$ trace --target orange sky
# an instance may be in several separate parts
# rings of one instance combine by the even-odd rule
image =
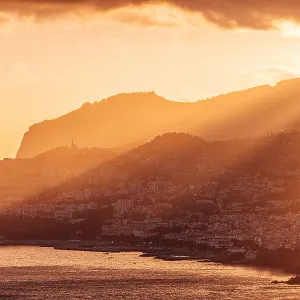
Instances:
[[[28,19],[17,19],[14,14],[5,12],[5,21],[1,22],[1,0],[0,3],[0,157],[14,156],[19,145],[23,134],[31,124],[47,119],[56,117],[80,106],[83,102],[100,100],[105,97],[122,92],[132,92],[135,85],[135,91],[147,91],[151,90],[170,99],[182,101],[193,101],[208,96],[297,76],[300,74],[300,28],[291,22],[280,26],[281,30],[266,29],[260,30],[223,29],[207,21],[201,16],[183,12],[173,8],[159,7],[129,8],[98,15],[92,18],[82,19],[66,16],[39,22]]]

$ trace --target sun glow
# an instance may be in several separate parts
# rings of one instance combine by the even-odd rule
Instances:
[[[300,38],[300,25],[297,24],[293,22],[289,21],[285,21],[277,24],[277,26],[280,30],[282,33],[284,37],[295,37]]]

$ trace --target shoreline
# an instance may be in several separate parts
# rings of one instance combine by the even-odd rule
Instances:
[[[141,253],[139,257],[151,257],[155,259],[167,261],[186,261],[188,260],[202,262],[220,264],[231,266],[237,266],[274,269],[290,275],[297,273],[299,268],[283,267],[267,264],[257,261],[253,261],[241,260],[237,261],[231,260],[227,257],[221,257],[212,252],[207,252],[195,250],[193,251],[183,248],[153,248],[137,246],[133,246],[115,245],[100,243],[96,241],[85,242],[83,241],[50,241],[44,240],[32,241],[13,240],[9,241],[0,241],[0,247],[11,246],[33,246],[54,248],[55,250],[70,251],[75,251],[98,252],[107,254],[114,253],[121,253],[132,252]]]

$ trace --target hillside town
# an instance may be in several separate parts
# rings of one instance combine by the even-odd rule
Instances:
[[[192,184],[186,187],[159,180],[147,182],[146,184],[129,182],[129,183],[120,182],[116,191],[102,189],[98,190],[88,189],[83,191],[61,193],[53,203],[45,203],[18,205],[4,203],[0,205],[0,211],[1,217],[10,216],[17,218],[29,218],[52,219],[73,224],[79,224],[84,221],[81,214],[86,211],[97,211],[111,207],[113,212],[112,216],[104,222],[100,218],[98,222],[103,223],[98,236],[111,236],[112,241],[117,236],[133,236],[144,239],[158,237],[175,244],[190,245],[234,251],[246,251],[244,246],[263,247],[271,250],[280,248],[297,249],[300,245],[299,241],[300,227],[300,199],[285,200],[276,198],[260,203],[259,199],[269,193],[281,193],[287,190],[284,180],[271,180],[267,178],[254,178],[253,182],[249,176],[239,178],[236,183],[227,185],[212,181],[196,185]],[[237,250],[238,241],[242,246]],[[101,204],[101,199],[105,200],[105,204]]]
[[[250,168],[248,163],[239,168],[233,168],[226,158],[226,164],[218,163],[205,153],[194,156],[192,146],[187,153],[184,146],[189,141],[197,144],[202,141],[189,136],[174,135],[170,138],[176,140],[183,138],[184,144],[177,144],[176,152],[155,154],[154,143],[171,137],[167,136],[150,142],[152,156],[145,156],[143,147],[123,158],[121,165],[118,159],[112,164],[104,164],[81,176],[77,176],[54,191],[49,191],[21,202],[1,202],[0,207],[0,221],[8,221],[24,230],[29,219],[39,224],[50,221],[59,224],[60,230],[69,229],[62,238],[68,240],[94,240],[127,243],[133,245],[141,243],[159,247],[178,247],[238,255],[249,261],[256,261],[261,249],[269,251],[277,251],[284,249],[292,251],[300,249],[300,199],[298,195],[300,179],[300,172],[297,166],[298,157],[290,156],[294,161],[293,168],[286,166],[291,164],[284,157],[284,153],[277,154],[277,162],[261,160],[259,167]],[[0,236],[4,239],[12,239],[16,236],[8,228],[0,227]],[[295,137],[285,134],[282,139],[291,142]],[[58,238],[57,231],[50,235],[52,239]],[[45,230],[38,235],[41,240],[44,236]],[[17,235],[19,239],[25,239],[26,235]],[[233,162],[240,157],[235,156]],[[193,159],[188,161],[187,156]]]

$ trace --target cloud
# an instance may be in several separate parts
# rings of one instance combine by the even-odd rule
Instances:
[[[298,1],[294,0],[216,0],[116,0],[8,0],[0,0],[0,12],[12,14],[18,17],[25,18],[33,18],[38,21],[48,20],[54,18],[59,18],[68,14],[77,16],[90,15],[94,13],[106,12],[128,6],[134,6],[138,7],[142,5],[155,4],[168,4],[184,10],[190,12],[202,15],[208,20],[222,27],[230,29],[235,28],[248,28],[262,30],[273,29],[278,28],[278,22],[285,21],[289,21],[300,24],[300,7]],[[132,22],[144,25],[152,25],[152,21],[147,15],[143,21],[143,15],[137,16],[127,15],[118,17],[125,22]]]
[[[6,24],[5,25],[11,22],[12,21],[11,17],[7,14],[4,14],[0,13],[0,25]]]
[[[158,16],[157,14],[142,10],[138,11],[138,12],[130,10],[119,10],[117,11],[112,13],[111,17],[115,20],[116,20],[122,23],[131,24],[135,24],[144,27],[160,26],[161,27],[177,27],[178,25],[178,18],[172,16],[168,14],[163,16]]]

